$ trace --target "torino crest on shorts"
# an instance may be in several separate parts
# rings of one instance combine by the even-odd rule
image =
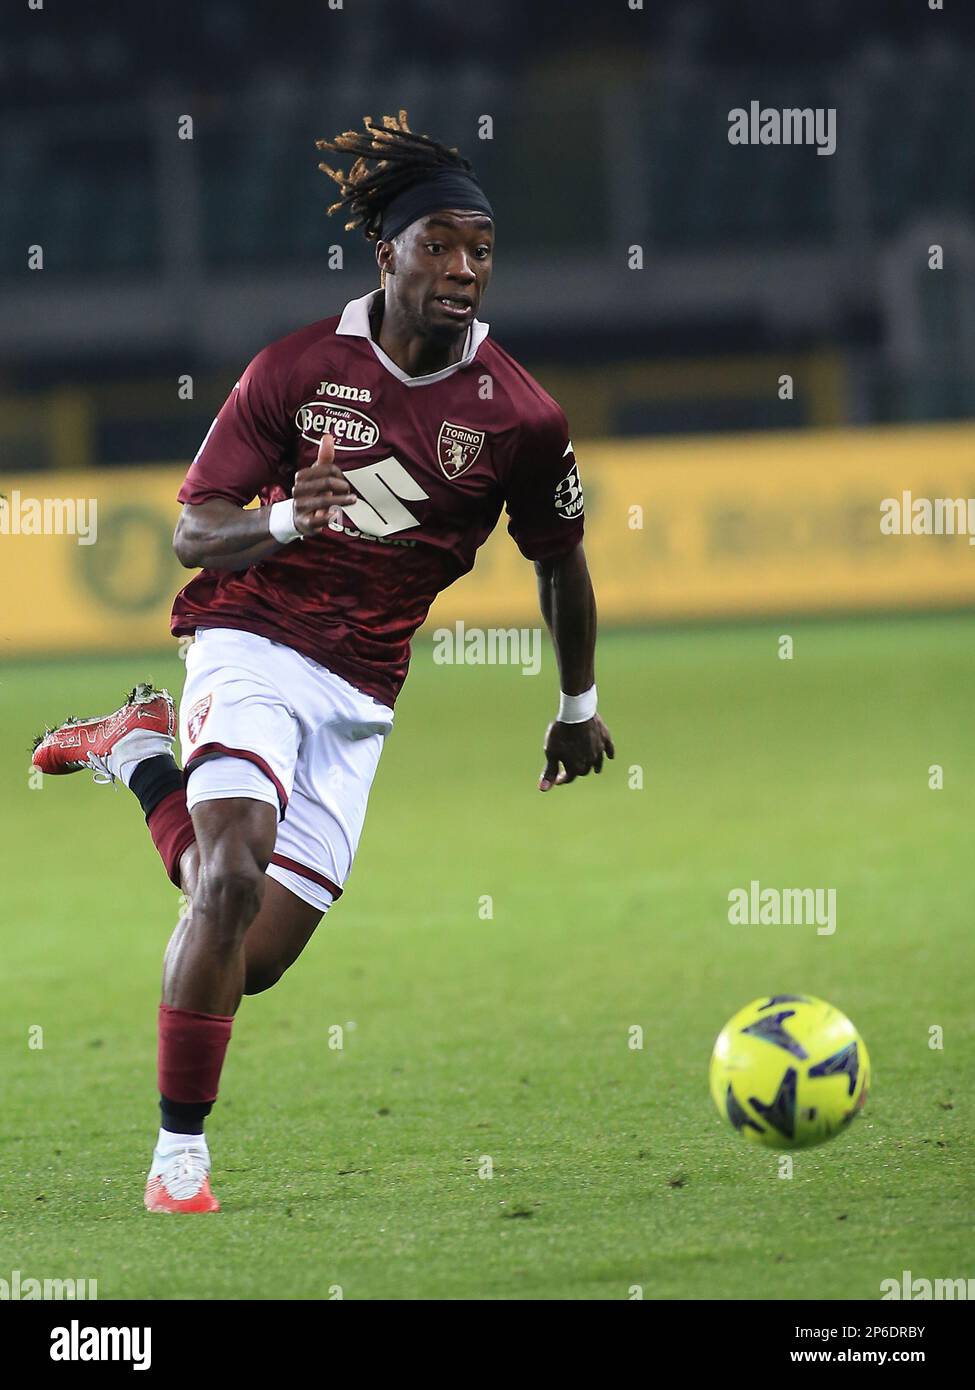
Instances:
[[[335,439],[335,457],[357,497],[322,533],[286,545],[266,560],[241,571],[203,571],[177,595],[171,626],[176,635],[217,627],[255,633],[318,662],[391,708],[408,669],[410,641],[437,594],[473,567],[475,556],[505,510],[508,531],[527,560],[547,562],[576,548],[583,535],[582,490],[563,411],[538,383],[488,335],[488,324],[473,320],[461,361],[428,376],[410,377],[372,339],[368,308],[379,291],[349,303],[341,315],[311,325],[265,348],[247,367],[204,440],[178,497],[192,505],[220,497],[244,507],[257,498],[263,506],[291,495],[296,471],[313,463],[324,434]]]
[[[186,723],[187,735],[189,742],[193,743],[197,742],[211,708],[212,700],[212,695],[208,694],[197,700],[188,711]]]

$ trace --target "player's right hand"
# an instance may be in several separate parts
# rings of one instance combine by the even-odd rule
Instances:
[[[326,432],[322,437],[315,464],[296,472],[293,486],[294,510],[294,525],[304,536],[324,529],[331,517],[338,517],[338,508],[352,505],[357,499],[357,494],[352,490],[335,458],[334,438]]]

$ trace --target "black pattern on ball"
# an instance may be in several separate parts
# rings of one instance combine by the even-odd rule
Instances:
[[[755,1097],[750,1097],[750,1103],[757,1113],[784,1136],[791,1140],[795,1135],[795,1125],[797,1090],[797,1070],[789,1067],[783,1077],[772,1103],[768,1107]]]
[[[808,1054],[801,1044],[787,1032],[783,1026],[785,1021],[795,1016],[795,1010],[784,1010],[774,1015],[763,1018],[741,1030],[744,1034],[754,1036],[779,1046],[800,1060],[807,1060]]]
[[[841,1074],[846,1074],[848,1081],[848,1095],[853,1096],[859,1072],[859,1061],[857,1043],[852,1042],[832,1056],[809,1068],[809,1077],[822,1077]]]

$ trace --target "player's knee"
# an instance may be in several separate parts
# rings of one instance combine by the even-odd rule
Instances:
[[[265,876],[257,863],[249,859],[224,861],[205,868],[200,878],[193,906],[194,915],[202,918],[212,939],[217,943],[237,944],[258,912],[262,900],[265,884]]]

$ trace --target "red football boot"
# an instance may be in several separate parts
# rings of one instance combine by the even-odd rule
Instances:
[[[172,752],[176,723],[173,699],[166,690],[157,690],[147,682],[136,686],[119,709],[106,716],[87,719],[69,718],[55,728],[49,728],[35,742],[32,759],[34,765],[46,774],[58,775],[72,773],[88,768],[94,772],[96,782],[112,782],[121,777],[123,764],[135,765],[145,757]]]

